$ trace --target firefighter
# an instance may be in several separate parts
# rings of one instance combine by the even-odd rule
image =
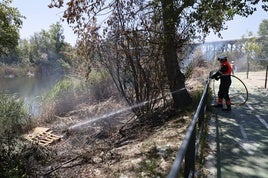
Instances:
[[[229,96],[229,90],[231,83],[231,77],[232,69],[230,64],[228,61],[226,56],[222,56],[224,57],[219,57],[218,60],[220,63],[220,69],[210,77],[213,79],[217,79],[216,80],[220,79],[220,84],[218,94],[218,99],[217,103],[214,107],[218,108],[222,108],[223,111],[231,111],[231,102]],[[223,108],[223,99],[224,99],[226,104],[226,108]]]
[[[230,66],[231,64],[232,72],[231,72],[233,76],[236,69],[236,67],[234,61],[231,61]]]

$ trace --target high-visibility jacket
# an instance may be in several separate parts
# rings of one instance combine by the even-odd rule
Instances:
[[[215,80],[226,78],[231,79],[232,68],[230,64],[227,60],[223,61],[222,61],[220,65],[220,69],[210,77],[213,79],[217,79]]]
[[[225,61],[221,62],[221,66],[219,71],[225,76],[227,76],[231,75],[232,71],[232,68],[230,64],[226,59]]]

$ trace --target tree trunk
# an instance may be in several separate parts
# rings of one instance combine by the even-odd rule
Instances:
[[[170,91],[171,91],[174,103],[174,107],[177,108],[183,108],[189,104],[191,103],[191,98],[188,92],[185,87],[185,78],[184,74],[180,71],[176,49],[176,37],[175,14],[173,6],[173,0],[163,0],[161,1],[162,5],[163,15],[164,36],[163,55],[164,55],[165,65],[169,82]]]
[[[247,74],[246,72],[247,76],[247,80],[249,76],[249,71],[250,65],[249,60],[249,56],[248,53],[246,57],[247,59]]]

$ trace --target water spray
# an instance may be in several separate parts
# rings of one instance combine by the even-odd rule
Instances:
[[[110,117],[115,115],[120,114],[127,111],[143,106],[148,103],[151,102],[153,102],[161,99],[167,96],[169,94],[165,95],[161,97],[156,98],[151,100],[142,102],[132,106],[121,109],[118,110],[107,114],[105,114],[99,117],[87,119],[86,121],[78,123],[74,125],[69,127],[67,130],[69,131],[74,130],[78,128],[80,128],[91,123],[105,118]],[[184,88],[182,88],[178,90],[171,92],[172,94],[180,92],[184,90],[186,90],[185,86]]]

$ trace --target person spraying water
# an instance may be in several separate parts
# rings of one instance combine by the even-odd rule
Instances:
[[[229,95],[229,90],[231,83],[231,78],[232,68],[229,62],[228,61],[226,56],[221,56],[223,57],[218,57],[218,59],[217,59],[220,63],[220,69],[218,70],[213,74],[212,74],[210,78],[212,79],[219,80],[220,78],[220,84],[218,93],[218,97],[217,104],[213,107],[220,108],[224,111],[231,111],[231,101]],[[226,108],[223,107],[223,99],[225,100]]]

